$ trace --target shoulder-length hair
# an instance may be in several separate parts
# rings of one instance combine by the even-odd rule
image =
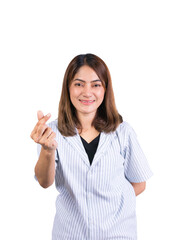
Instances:
[[[97,131],[102,132],[109,133],[115,131],[118,126],[123,120],[122,116],[118,112],[115,103],[114,95],[113,91],[111,78],[109,70],[107,66],[103,60],[97,56],[93,54],[81,54],[72,59],[67,68],[64,76],[61,95],[59,103],[58,116],[58,129],[63,136],[73,136],[77,134],[75,128],[80,129],[82,132],[83,127],[77,117],[75,108],[71,102],[70,97],[69,88],[73,79],[75,75],[82,66],[86,65],[93,69],[96,73],[101,81],[103,86],[105,89],[105,93],[103,101],[98,108],[95,116],[92,122],[92,126],[94,126]]]

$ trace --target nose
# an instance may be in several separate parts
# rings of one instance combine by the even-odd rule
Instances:
[[[88,97],[92,96],[92,93],[91,88],[89,84],[85,84],[83,91],[83,96]]]

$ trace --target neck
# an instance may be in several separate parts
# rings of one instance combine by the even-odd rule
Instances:
[[[91,126],[91,124],[95,116],[95,113],[91,114],[80,114],[79,113],[78,118],[82,126],[82,131],[84,132],[90,130],[94,128],[95,127]]]

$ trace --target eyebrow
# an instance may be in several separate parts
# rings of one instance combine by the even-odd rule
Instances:
[[[75,81],[78,80],[76,81],[87,82],[81,79],[75,79],[72,81]],[[97,82],[97,81],[101,82],[101,80],[97,79],[90,82]]]

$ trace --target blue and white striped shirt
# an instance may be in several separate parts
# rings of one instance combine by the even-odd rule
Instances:
[[[77,134],[75,136],[65,137],[58,131],[57,124],[57,120],[48,124],[56,134],[56,140],[58,144],[55,157],[56,167],[55,183],[59,194],[56,201],[56,212],[52,234],[52,240],[118,240],[137,240],[136,210],[136,198],[134,190],[130,182],[144,182],[153,175],[150,169],[145,156],[138,142],[135,131],[126,121],[122,122],[114,132],[107,134],[101,131],[98,147],[91,165],[87,154],[82,143],[78,130],[76,129]],[[38,156],[42,147],[38,143]]]

